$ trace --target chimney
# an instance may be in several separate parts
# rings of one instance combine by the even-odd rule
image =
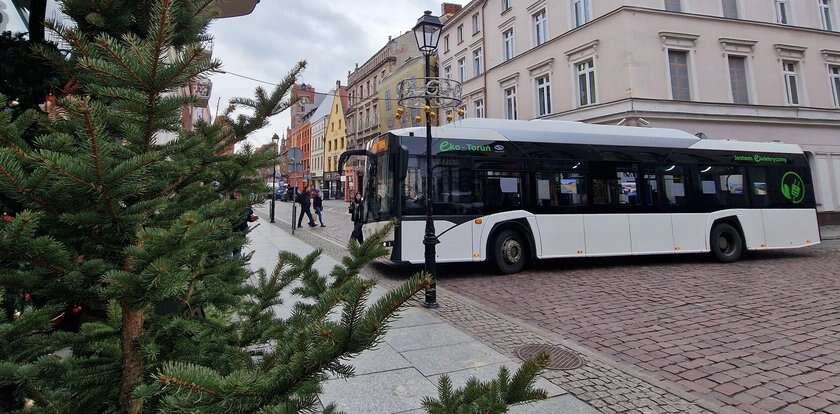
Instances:
[[[460,11],[462,7],[460,4],[448,3],[442,3],[441,6],[441,16],[449,16],[453,15],[459,11]]]

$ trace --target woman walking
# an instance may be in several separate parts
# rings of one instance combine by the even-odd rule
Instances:
[[[317,216],[321,227],[326,227],[323,221],[322,215],[323,207],[323,201],[320,190],[315,189],[313,192],[313,205],[315,213]]]
[[[364,241],[363,233],[362,229],[364,217],[363,207],[361,194],[357,192],[354,196],[354,198],[350,205],[349,210],[354,226],[351,236],[351,240],[355,240],[362,245]]]

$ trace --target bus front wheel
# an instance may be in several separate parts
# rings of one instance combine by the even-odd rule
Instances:
[[[733,262],[738,260],[742,256],[743,250],[743,240],[738,230],[733,226],[727,223],[718,223],[713,228],[710,237],[710,242],[712,253],[717,260],[721,262]]]
[[[493,259],[498,270],[503,274],[510,274],[520,272],[525,266],[527,259],[527,245],[524,239],[520,233],[511,229],[502,230],[495,238],[493,245]]]

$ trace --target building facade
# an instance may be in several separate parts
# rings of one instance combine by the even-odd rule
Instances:
[[[378,93],[378,97],[380,102],[378,118],[380,124],[378,128],[382,131],[388,131],[393,129],[425,125],[425,118],[418,119],[422,114],[420,109],[406,109],[403,115],[398,120],[395,116],[396,110],[399,105],[399,95],[398,86],[401,80],[425,77],[425,60],[423,56],[414,56],[405,61],[402,65],[396,68],[382,80]],[[433,72],[431,76],[436,76],[437,68],[434,56],[430,62]],[[433,119],[433,125],[437,126],[437,119]]]
[[[439,51],[441,74],[464,82],[464,108],[466,116],[518,119],[558,119],[610,124],[675,128],[710,138],[797,143],[808,153],[814,175],[818,206],[822,220],[834,220],[840,212],[840,32],[840,4],[831,0],[489,0],[473,0],[444,24]]]
[[[341,180],[341,175],[338,169],[338,163],[341,153],[347,149],[347,130],[345,113],[349,106],[349,99],[347,88],[338,81],[336,83],[335,95],[331,100],[330,111],[326,127],[325,145],[326,147],[324,161],[325,168],[324,175],[324,196],[335,199],[345,198],[347,193],[345,190]]]
[[[395,38],[390,38],[386,44],[362,65],[349,72],[347,86],[349,101],[349,106],[345,114],[346,120],[348,147],[352,149],[364,148],[369,141],[379,136],[384,132],[380,118],[380,107],[382,103],[379,99],[379,90],[384,79],[403,63],[412,57],[419,56],[419,52],[412,32],[407,32]],[[357,159],[350,162],[352,168],[346,176],[352,191],[362,191],[362,179],[361,162]]]
[[[309,175],[311,140],[311,126],[309,119],[324,98],[324,94],[317,94],[313,86],[306,84],[295,84],[292,88],[291,97],[295,104],[290,107],[290,125],[287,129],[287,156],[285,161],[288,165],[288,183],[291,188],[302,189],[304,185],[308,183]],[[302,152],[302,159],[296,163],[292,163],[288,156],[290,151]]]
[[[310,118],[311,130],[309,166],[310,184],[312,188],[322,188],[324,181],[324,163],[326,126],[331,115],[330,109],[333,98],[329,96],[335,92],[331,90],[324,98],[316,110]]]

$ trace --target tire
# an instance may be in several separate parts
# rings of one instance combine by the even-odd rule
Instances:
[[[713,228],[711,232],[710,239],[711,252],[718,261],[726,263],[734,262],[740,259],[744,250],[744,245],[743,240],[738,230],[733,226],[727,223],[718,223]]]
[[[493,241],[492,250],[493,254],[492,256],[495,266],[501,274],[509,274],[521,272],[527,263],[528,248],[527,244],[523,236],[517,231],[510,229],[505,229],[496,235]]]

